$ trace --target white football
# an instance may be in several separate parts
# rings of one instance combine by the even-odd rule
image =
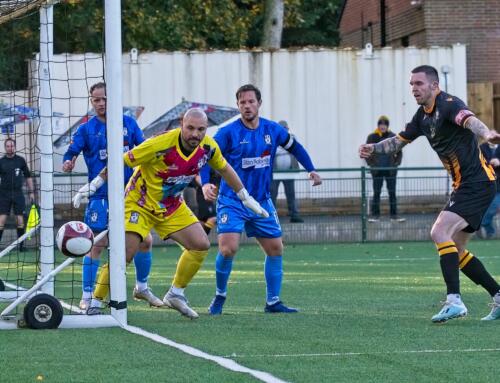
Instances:
[[[56,237],[56,242],[59,249],[63,254],[69,257],[81,257],[89,253],[93,245],[94,237],[92,230],[85,223],[78,221],[71,221],[64,224],[59,230]]]

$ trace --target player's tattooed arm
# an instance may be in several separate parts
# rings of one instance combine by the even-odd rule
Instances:
[[[398,152],[408,143],[403,141],[397,136],[393,136],[378,143],[373,145],[374,149],[373,153],[380,154],[389,154]]]
[[[489,137],[491,132],[490,130],[481,120],[474,116],[470,116],[472,117],[467,118],[465,122],[464,123],[464,127],[468,129],[474,133],[480,140],[481,141],[487,141],[491,138]]]
[[[397,136],[392,137],[375,144],[364,144],[359,147],[359,153],[360,157],[366,159],[370,158],[374,154],[389,154],[399,152],[408,142],[404,141]]]

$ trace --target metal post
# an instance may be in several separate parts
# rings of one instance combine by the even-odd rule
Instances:
[[[53,197],[53,171],[52,121],[52,108],[50,76],[50,70],[53,53],[53,6],[42,6],[40,9],[40,47],[38,71],[39,83],[39,114],[40,126],[38,132],[38,143],[40,151],[40,186],[41,190],[40,197],[40,244],[41,248],[40,253],[40,268],[42,277],[48,275],[52,270],[54,266],[54,221],[53,212],[54,208]],[[43,292],[54,295],[54,283],[52,278],[48,283],[44,284],[42,288]]]
[[[363,243],[367,241],[367,206],[366,183],[366,167],[362,166],[361,169],[361,229],[362,227],[361,239]]]
[[[124,177],[123,152],[123,119],[122,96],[122,52],[121,29],[121,0],[105,0],[105,72],[107,99],[106,121],[107,129],[108,171],[109,219],[109,242],[111,305],[111,315],[122,325],[127,325],[126,296],[126,277],[124,215]]]

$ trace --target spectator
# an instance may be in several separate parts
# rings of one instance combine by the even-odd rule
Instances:
[[[394,154],[376,154],[367,159],[367,164],[372,168],[371,172],[373,183],[373,196],[371,206],[371,215],[368,222],[378,222],[380,219],[380,197],[384,180],[385,179],[389,196],[390,208],[390,216],[392,221],[403,222],[406,220],[398,216],[397,210],[396,185],[397,167],[401,164],[402,158],[402,152],[400,151]],[[383,115],[379,117],[376,130],[367,137],[366,144],[375,144],[396,135],[389,130],[389,118]]]
[[[494,223],[494,218],[500,206],[500,147],[498,144],[484,143],[480,147],[482,153],[485,158],[487,163],[492,166],[495,171],[497,179],[497,191],[494,198],[484,216],[482,220],[480,229],[477,233],[478,237],[487,239],[491,238],[495,235],[496,231]]]
[[[0,241],[2,237],[6,220],[13,207],[16,218],[17,236],[18,238],[24,234],[24,224],[25,200],[22,188],[25,179],[31,204],[35,202],[34,185],[26,161],[24,158],[16,154],[16,144],[15,140],[11,138],[7,138],[4,142],[5,152],[5,156],[0,159],[0,176],[1,180],[0,185]],[[19,251],[24,251],[23,242],[18,245]]]
[[[300,223],[304,222],[298,212],[297,202],[295,196],[294,179],[274,179],[274,173],[273,175],[273,180],[271,186],[271,196],[274,206],[276,206],[276,200],[280,182],[283,182],[287,202],[288,214],[290,217],[290,222],[295,223]],[[280,146],[278,146],[273,166],[273,170],[298,170],[299,166],[298,162],[294,156],[292,155],[285,149]],[[282,120],[277,123],[283,127],[289,132],[288,122]]]

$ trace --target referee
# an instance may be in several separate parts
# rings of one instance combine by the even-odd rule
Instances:
[[[15,140],[11,138],[7,138],[4,142],[5,154],[0,160],[0,241],[2,237],[6,220],[12,209],[12,207],[16,216],[17,234],[18,238],[24,234],[24,223],[25,201],[22,189],[24,178],[26,180],[30,201],[34,202],[35,198],[33,181],[25,159],[16,154],[16,144]],[[18,247],[20,251],[24,250],[22,242]]]

